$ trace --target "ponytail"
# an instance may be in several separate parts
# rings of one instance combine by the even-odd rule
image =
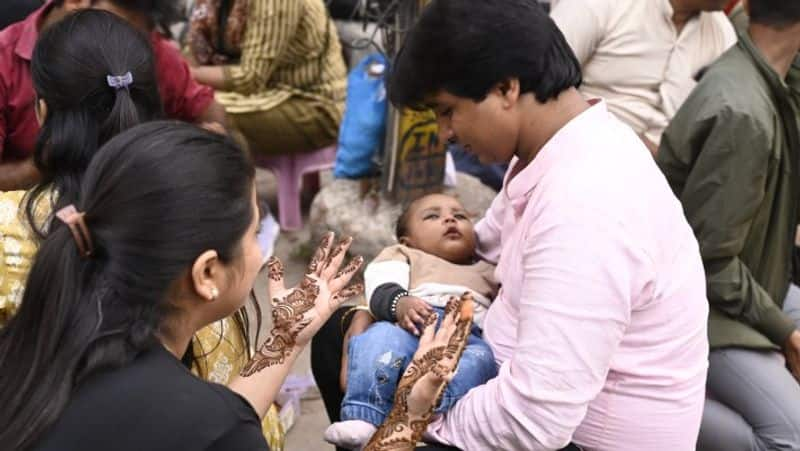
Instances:
[[[133,76],[131,72],[127,72],[122,76],[112,75],[105,77],[110,88],[115,90],[115,97],[111,111],[101,127],[103,131],[104,142],[125,130],[139,123],[139,114],[137,110],[137,106],[131,95],[130,89],[134,82]]]
[[[7,449],[24,450],[31,446],[35,437],[40,436],[47,427],[53,423],[68,401],[74,385],[81,356],[85,354],[88,332],[98,328],[98,314],[84,297],[85,291],[80,282],[93,271],[94,262],[82,259],[75,250],[70,232],[63,226],[52,232],[40,249],[32,268],[20,310],[0,332],[0,395],[5,405],[0,411],[0,440]],[[51,337],[34,352],[26,346],[30,335],[44,333]],[[25,376],[13,371],[11,367],[26,368]],[[45,302],[30,301],[29,292]],[[49,387],[46,394],[41,391],[42,385]],[[57,263],[58,268],[47,267]]]
[[[32,79],[38,98],[44,100],[47,110],[35,148],[34,163],[42,174],[42,180],[25,198],[25,217],[31,228],[40,239],[44,239],[50,219],[40,217],[40,202],[53,203],[54,210],[79,201],[79,187],[83,174],[100,146],[117,134],[142,122],[161,118],[162,110],[155,73],[153,55],[148,39],[121,19],[108,12],[93,10],[82,10],[71,15],[43,32],[37,41],[31,64]]]
[[[81,240],[75,237],[68,226],[76,224],[65,214],[58,215],[41,245],[30,272],[18,312],[0,332],[0,439],[3,448],[23,451],[34,447],[58,418],[81,383],[98,372],[127,365],[157,343],[157,333],[167,327],[173,308],[169,293],[199,255],[210,249],[217,251],[221,263],[231,266],[243,257],[242,241],[257,212],[252,203],[254,170],[245,153],[228,138],[188,124],[158,121],[133,127],[107,142],[93,159],[81,182],[80,200],[75,206],[81,219]],[[91,253],[81,243],[91,242]]]

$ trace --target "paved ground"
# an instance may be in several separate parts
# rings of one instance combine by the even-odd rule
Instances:
[[[312,390],[306,395],[306,399],[302,401],[301,414],[287,436],[286,451],[331,451],[335,448],[322,441],[322,433],[329,423],[321,398],[316,390]],[[293,284],[299,281],[307,262],[305,257],[298,258],[298,253],[302,253],[302,248],[307,245],[309,234],[307,228],[298,232],[281,234],[276,244],[275,253],[284,262],[286,269],[287,284]],[[268,172],[258,170],[257,179],[259,194],[262,199],[267,199],[275,212],[276,190],[276,181]],[[263,272],[257,283],[256,291],[259,295],[265,318],[265,323],[262,328],[261,336],[268,332],[269,307],[261,293],[265,293],[265,282]],[[293,374],[302,375],[310,374],[310,352],[307,347],[301,355],[292,371]],[[323,183],[330,178],[323,177]]]

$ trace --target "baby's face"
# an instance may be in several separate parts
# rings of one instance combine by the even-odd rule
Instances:
[[[419,199],[412,204],[411,209],[408,213],[406,225],[407,236],[401,238],[401,242],[409,246],[434,255],[457,264],[463,264],[471,262],[475,252],[475,239],[473,225],[465,210],[458,200],[450,196],[439,194],[432,194]]]

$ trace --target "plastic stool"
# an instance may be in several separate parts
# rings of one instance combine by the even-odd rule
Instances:
[[[278,180],[278,210],[279,224],[283,230],[292,231],[303,228],[303,222],[301,208],[301,188],[304,175],[314,173],[333,168],[335,162],[336,146],[332,146],[309,152],[290,155],[271,156],[255,155],[254,159],[257,166],[267,169],[274,173]]]

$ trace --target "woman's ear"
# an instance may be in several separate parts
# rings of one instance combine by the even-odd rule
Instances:
[[[207,250],[200,255],[195,261],[192,266],[190,275],[191,281],[191,288],[198,297],[207,301],[212,302],[218,298],[220,287],[222,282],[223,268],[216,251],[212,250]]]

